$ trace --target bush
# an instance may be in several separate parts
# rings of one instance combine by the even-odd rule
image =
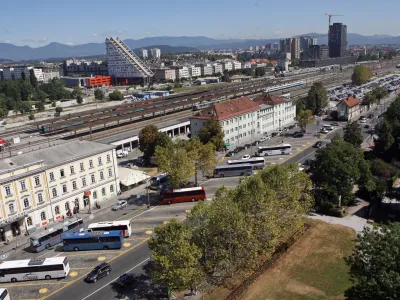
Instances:
[[[57,111],[55,112],[60,114],[63,110],[63,108],[61,107],[56,107],[55,111]]]
[[[109,94],[110,101],[111,100],[113,101],[118,100],[123,100],[124,98],[123,94],[118,90],[114,90],[113,92]]]
[[[28,115],[29,120],[34,120],[35,118],[35,116],[33,112],[30,112],[29,117]]]

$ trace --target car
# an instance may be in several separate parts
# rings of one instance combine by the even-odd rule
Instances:
[[[245,160],[249,159],[252,157],[248,154],[246,154],[240,159]]]
[[[327,134],[329,131],[324,128],[323,127],[320,131],[320,133]]]
[[[329,125],[323,125],[323,128],[327,130],[327,131],[331,131],[334,130],[333,126]]]
[[[321,141],[317,141],[314,145],[313,147],[316,148],[320,148],[324,145],[323,144]]]
[[[145,160],[143,156],[140,156],[134,159],[134,160],[137,165],[143,165],[145,164]]]
[[[86,281],[95,283],[98,280],[104,277],[109,275],[112,270],[111,266],[107,263],[101,263],[101,264],[95,267],[86,277]]]
[[[364,127],[364,128],[369,129],[370,127],[367,123]]]
[[[269,137],[262,137],[261,136],[260,141],[263,142],[270,139]]]
[[[231,157],[235,155],[233,154],[236,154],[231,151],[230,151],[226,153],[225,157]]]
[[[125,287],[134,284],[136,280],[136,274],[132,273],[125,273],[119,277],[117,282],[121,287]]]
[[[302,132],[296,132],[293,134],[293,138],[299,138],[304,137],[304,133]]]
[[[360,119],[359,123],[360,122],[362,124],[367,122],[367,120],[365,119]]]
[[[338,122],[333,122],[329,125],[334,126],[336,127],[340,125],[339,124]]]
[[[312,164],[314,160],[312,159],[306,159],[303,164],[303,165],[308,166]]]
[[[125,207],[127,207],[128,202],[124,200],[122,200],[120,201],[112,207],[112,210],[115,211],[123,209]]]
[[[247,149],[251,147],[251,144],[245,144],[244,148],[245,146],[245,149]]]

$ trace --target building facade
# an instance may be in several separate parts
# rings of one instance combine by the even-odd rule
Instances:
[[[151,50],[151,54],[153,59],[160,59],[161,55],[161,50],[158,48],[152,48]]]
[[[175,73],[176,79],[182,80],[180,79],[184,78],[189,78],[190,76],[189,68],[187,67],[175,67],[175,69],[176,75]]]
[[[140,50],[142,51],[142,56],[144,59],[148,57],[148,51],[149,50],[145,49]]]
[[[223,66],[220,64],[213,64],[213,74],[217,73],[221,73],[222,75],[223,71]]]
[[[201,76],[203,76],[212,75],[213,73],[213,68],[211,64],[196,64],[197,67],[200,67],[201,71]]]
[[[189,70],[190,77],[200,77],[202,75],[201,71],[201,67],[191,66],[188,68]]]
[[[337,106],[338,119],[340,120],[349,121],[355,118],[360,115],[361,111],[360,102],[360,100],[353,97],[349,97],[347,98],[342,100]]]
[[[175,69],[164,68],[160,68],[158,69],[154,69],[153,72],[154,72],[156,81],[160,82],[161,81],[168,81],[170,80],[175,81],[176,79],[176,73]]]
[[[329,47],[326,45],[310,45],[308,54],[309,52],[308,58],[313,59],[328,59],[329,57]]]
[[[63,66],[64,76],[79,75],[101,75],[105,76],[108,75],[108,66],[106,61],[89,61],[74,59],[69,59],[64,62]]]
[[[333,23],[333,24],[329,26],[328,42],[329,50],[329,55],[331,58],[336,57],[341,57],[345,56],[346,52],[347,44],[347,26],[342,24],[343,23]]]
[[[300,38],[287,38],[285,39],[281,39],[280,42],[280,48],[281,52],[286,53],[290,52],[291,54],[291,59],[300,59]]]
[[[114,146],[87,141],[75,141],[4,159],[0,163],[0,240],[9,241],[27,231],[33,232],[40,227],[44,227],[53,222],[63,222],[63,217],[70,213],[75,214],[89,211],[89,207],[93,207],[97,203],[101,204],[112,198],[115,198],[120,190],[115,148]]]

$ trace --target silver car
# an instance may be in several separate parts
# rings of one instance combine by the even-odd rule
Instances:
[[[123,200],[121,201],[120,201],[112,207],[112,210],[115,211],[123,209],[125,207],[127,207],[127,203],[128,205],[127,201]]]

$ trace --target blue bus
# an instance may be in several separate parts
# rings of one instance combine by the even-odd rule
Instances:
[[[44,231],[44,232],[31,235],[30,240],[29,238],[31,249],[35,252],[39,252],[49,248],[57,244],[62,242],[62,234],[67,233],[81,232],[85,230],[83,220],[79,218],[69,221],[64,222],[63,224],[59,224],[55,226]]]
[[[170,185],[170,178],[168,174],[167,173],[163,173],[150,179],[150,187],[148,187],[152,190],[159,190],[166,186]]]
[[[67,233],[63,235],[63,243],[65,252],[69,251],[92,250],[98,250],[119,249],[121,248],[124,240],[121,231],[91,231],[93,232],[71,233]]]

